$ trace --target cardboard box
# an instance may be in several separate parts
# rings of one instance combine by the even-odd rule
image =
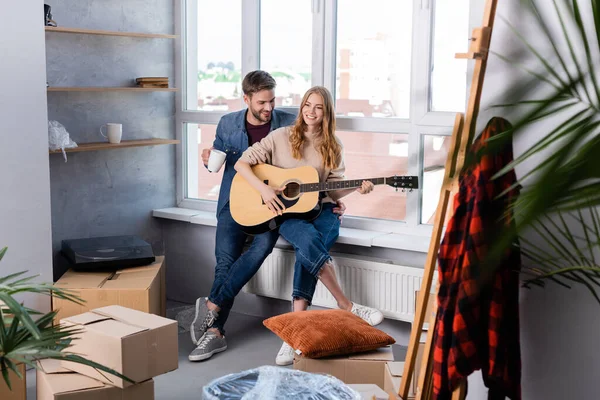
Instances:
[[[3,377],[0,374],[0,400],[26,400],[26,375],[25,368],[24,364],[18,364],[18,368],[21,375],[23,376],[21,380],[11,369],[8,374],[11,384],[11,389],[9,389],[5,382]]]
[[[52,303],[52,310],[59,310],[55,320],[57,321],[74,315],[78,315],[93,309],[111,305],[120,305],[128,308],[162,316],[166,316],[166,295],[164,257],[160,255],[153,264],[146,266],[122,269],[115,272],[80,272],[69,270],[55,283],[57,287],[73,290],[79,296],[86,301],[82,306],[69,301],[53,298]]]
[[[85,376],[66,369],[60,366],[60,361],[56,360],[42,360],[40,364],[44,371],[37,370],[36,376],[37,382],[36,396],[38,400],[154,400],[154,381],[151,379],[124,389],[117,388]]]
[[[61,320],[61,324],[80,327],[83,332],[73,341],[73,345],[69,350],[117,371],[138,383],[178,368],[178,329],[176,321],[119,306],[108,306]],[[71,370],[112,385],[123,388],[132,384],[112,375],[102,374],[93,368],[80,364],[62,361],[62,366]]]
[[[296,356],[294,360],[294,369],[307,372],[327,374],[334,376],[347,384],[374,384],[380,387],[384,386],[384,370],[386,363],[394,360],[391,346],[386,346],[371,352],[343,356],[314,359]]]
[[[405,362],[387,362],[384,370],[385,372],[383,388],[386,392],[391,393],[398,394],[400,387],[405,364]],[[420,369],[425,343],[420,343],[419,345],[413,378],[410,384],[409,396],[407,400],[411,400],[416,398],[416,392],[418,381],[420,374]]]
[[[392,394],[387,393],[382,389],[378,386],[374,384],[349,384],[348,386],[355,390],[361,394],[361,398],[365,400],[395,400],[397,397]]]

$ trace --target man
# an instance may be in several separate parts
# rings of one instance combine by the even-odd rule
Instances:
[[[217,207],[217,224],[215,254],[216,258],[215,276],[209,298],[202,297],[196,300],[195,317],[190,329],[192,340],[197,346],[188,357],[192,361],[208,360],[213,354],[227,350],[224,327],[236,295],[258,270],[266,258],[272,251],[279,236],[277,231],[268,232],[254,237],[247,252],[242,252],[247,238],[230,214],[229,197],[232,180],[236,172],[234,166],[241,155],[248,147],[264,138],[271,131],[294,123],[296,115],[274,109],[276,81],[266,72],[258,70],[247,74],[242,83],[243,97],[248,109],[227,114],[221,118],[217,127],[216,136],[212,147],[226,153],[226,158]],[[207,166],[211,148],[202,151],[202,162]],[[336,211],[340,215],[344,213],[345,206],[340,202]]]

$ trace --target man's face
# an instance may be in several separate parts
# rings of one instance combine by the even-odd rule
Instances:
[[[249,96],[244,94],[244,100],[247,105],[250,112],[259,124],[266,124],[271,120],[275,102],[275,95],[274,90],[262,90]]]

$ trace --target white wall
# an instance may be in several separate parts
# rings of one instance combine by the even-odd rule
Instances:
[[[522,372],[523,400],[583,399],[598,399],[598,378],[600,374],[600,351],[597,338],[600,332],[600,306],[586,289],[577,285],[571,290],[550,283],[546,288],[521,289],[520,297]],[[518,0],[499,0],[491,50],[504,55],[512,54],[517,47],[518,42],[507,26],[499,17],[503,16],[538,47],[544,47],[544,43],[536,33],[531,30],[532,25],[522,12],[518,12]],[[496,100],[519,75],[518,71],[491,55],[488,64],[482,99],[482,110],[478,122],[478,133],[492,115],[504,115],[502,111],[486,108]],[[514,141],[514,156],[518,156],[547,133],[551,122],[544,121]],[[480,373],[470,376],[468,400],[487,399],[487,389],[483,386]],[[532,168],[544,156],[540,156],[517,169],[517,175],[521,176]],[[477,0],[480,11],[473,17],[481,20],[484,0]],[[551,27],[560,37],[560,24],[555,20]],[[553,3],[549,2],[544,11],[551,11]],[[546,5],[546,1],[537,1],[541,5]],[[581,1],[582,6],[589,1]]]
[[[2,2],[2,19],[0,26],[0,49],[2,53],[0,64],[0,247],[8,246],[8,252],[0,263],[0,276],[28,269],[31,274],[41,274],[40,280],[52,281],[50,192],[48,155],[45,53],[45,37],[43,25],[43,2],[39,0]],[[26,297],[27,306],[44,311],[50,310],[48,297]]]

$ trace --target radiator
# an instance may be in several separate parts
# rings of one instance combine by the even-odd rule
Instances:
[[[419,290],[422,281],[423,269],[377,261],[354,258],[350,255],[340,255],[332,254],[338,279],[345,294],[351,301],[380,309],[386,318],[412,322],[415,308],[415,291]],[[273,252],[265,261],[259,271],[244,288],[245,292],[268,297],[286,300],[291,300],[293,275],[295,257],[293,251],[275,248]],[[319,281],[313,299],[314,305],[332,308],[338,308],[333,296]]]

